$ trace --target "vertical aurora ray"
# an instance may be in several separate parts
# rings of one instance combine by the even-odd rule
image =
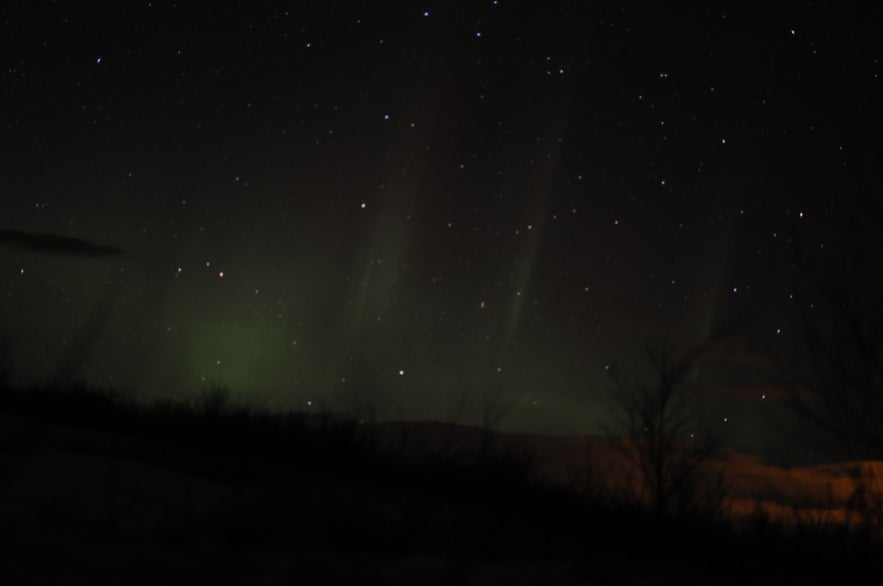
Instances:
[[[546,229],[548,206],[560,181],[561,163],[563,148],[562,136],[566,133],[571,116],[568,107],[559,103],[542,105],[545,110],[556,112],[554,119],[546,122],[545,141],[554,145],[546,157],[545,163],[530,180],[522,198],[530,203],[520,217],[520,224],[516,228],[521,238],[517,264],[518,268],[513,280],[514,291],[508,304],[507,316],[500,351],[505,354],[510,353],[522,322],[525,304],[528,299],[535,266],[542,247],[543,236]]]

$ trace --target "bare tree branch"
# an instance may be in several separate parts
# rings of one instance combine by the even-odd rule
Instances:
[[[801,278],[800,286],[803,294],[796,318],[809,393],[795,401],[796,408],[808,419],[826,431],[855,458],[883,458],[883,229],[879,205],[866,198],[854,198],[847,202],[854,204],[836,240],[829,243],[827,255],[809,252],[810,248],[801,245],[796,248],[795,265]]]
[[[653,381],[647,382],[627,378],[617,362],[607,369],[613,383],[613,401],[620,420],[622,435],[617,436],[618,442],[614,442],[638,471],[647,504],[657,514],[686,513],[703,499],[718,509],[723,500],[721,491],[715,498],[705,498],[707,465],[719,451],[721,444],[719,436],[701,423],[699,415],[689,403],[687,395],[687,379],[699,360],[722,335],[716,333],[706,341],[678,356],[669,342],[647,346],[647,354],[652,370]]]

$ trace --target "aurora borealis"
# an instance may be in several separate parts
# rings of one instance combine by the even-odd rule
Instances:
[[[750,318],[751,327],[701,369],[713,414],[727,417],[737,435],[764,443],[779,351],[791,343],[795,242],[817,248],[840,221],[846,193],[879,189],[874,156],[879,126],[879,55],[870,21],[852,9],[813,3],[783,6],[648,7],[639,3],[473,1],[469,2],[66,3],[13,3],[0,9],[4,52],[1,229],[71,238],[123,251],[113,255],[71,254],[0,244],[0,322],[22,382],[78,378],[142,396],[188,396],[206,385],[220,384],[249,401],[305,408],[324,406],[416,419],[473,417],[456,406],[495,388],[517,401],[506,427],[560,434],[598,431],[607,419],[605,363],[629,355],[649,336],[695,341],[736,315]]]

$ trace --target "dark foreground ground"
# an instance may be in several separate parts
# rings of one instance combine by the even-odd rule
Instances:
[[[790,533],[759,520],[749,530],[735,531],[714,519],[658,519],[625,504],[542,484],[533,476],[530,455],[501,451],[492,435],[477,433],[469,450],[455,443],[410,457],[400,447],[411,439],[386,427],[339,420],[326,415],[259,413],[229,406],[223,396],[207,394],[193,406],[168,402],[139,407],[114,395],[89,390],[21,389],[3,391],[0,403],[0,580],[7,584],[583,584],[768,584],[850,583],[883,570],[882,550],[859,535],[828,526]]]

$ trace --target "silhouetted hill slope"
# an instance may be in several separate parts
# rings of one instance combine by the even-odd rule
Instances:
[[[736,535],[711,522],[651,519],[632,505],[593,501],[574,491],[545,483],[534,467],[537,446],[565,451],[568,440],[521,435],[498,435],[463,426],[419,422],[361,425],[324,414],[262,413],[208,399],[193,406],[167,402],[138,406],[113,395],[90,390],[31,389],[5,392],[0,401],[0,554],[15,583],[32,580],[44,583],[168,583],[172,582],[287,583],[300,579],[311,583],[542,584],[646,583],[725,583],[829,580],[880,565],[866,550],[831,547],[831,540],[782,541],[774,530],[761,539]],[[580,450],[578,438],[569,449]]]

